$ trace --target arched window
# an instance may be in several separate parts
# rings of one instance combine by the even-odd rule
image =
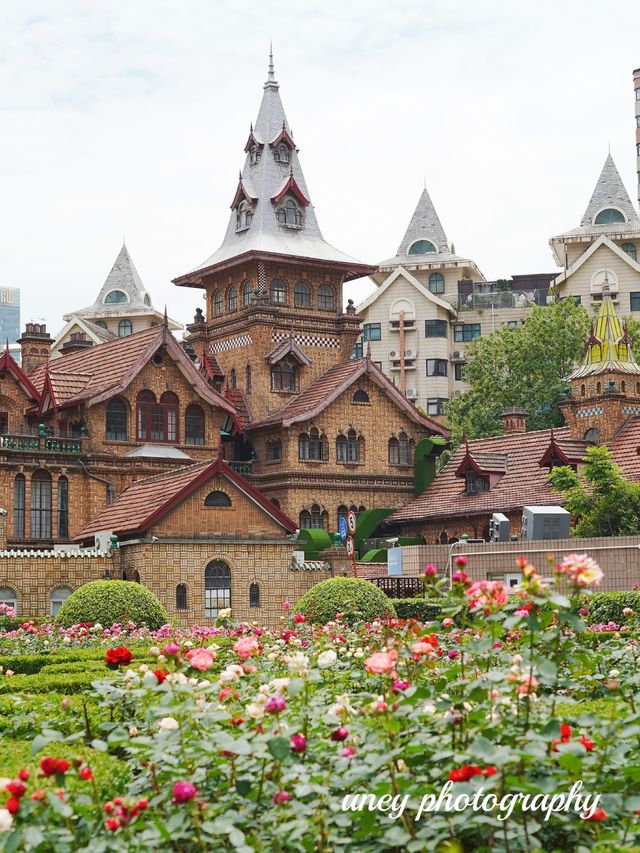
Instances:
[[[283,280],[279,278],[275,278],[271,281],[270,290],[270,302],[274,305],[287,305],[287,287]]]
[[[261,156],[261,150],[259,146],[255,143],[251,145],[249,153],[250,164],[253,165],[257,163]]]
[[[51,475],[46,471],[41,469],[34,472],[31,479],[30,535],[34,539],[52,539],[52,482]]]
[[[625,242],[627,243],[623,243],[621,247],[623,251],[629,255],[633,260],[637,260],[637,252],[636,248],[634,244],[629,242]]]
[[[276,212],[277,220],[279,224],[291,227],[301,227],[303,223],[303,216],[301,211],[294,200],[290,198],[285,201],[284,205],[278,208]]]
[[[187,610],[187,589],[186,585],[181,583],[176,586],[176,610]]]
[[[306,510],[302,510],[299,516],[299,525],[300,529],[311,529],[311,514]]]
[[[21,539],[25,537],[25,477],[21,474],[17,474],[14,481],[13,532],[15,538]]]
[[[430,291],[435,294],[439,294],[443,293],[445,288],[444,283],[444,277],[441,273],[435,272],[437,273],[433,273],[429,276],[428,285]]]
[[[4,587],[0,587],[0,603],[12,608],[14,612],[14,616],[18,614],[17,600],[17,596],[15,592],[12,588]]]
[[[145,305],[150,307],[151,306],[151,302],[149,294],[144,293],[143,301]]]
[[[232,505],[231,498],[225,492],[218,490],[214,490],[207,495],[203,504],[207,507],[229,507]]]
[[[352,403],[359,404],[365,404],[370,402],[368,393],[364,389],[359,389],[354,392],[352,399]]]
[[[597,394],[601,394],[601,384],[602,383],[598,382],[596,384],[596,392]]]
[[[594,225],[617,223],[623,223],[627,220],[621,211],[614,208],[605,208],[597,214],[594,220]]]
[[[326,529],[327,512],[322,512],[320,505],[314,503],[311,507],[311,515],[310,513],[311,522],[310,527],[313,529]]]
[[[289,163],[290,159],[290,150],[285,142],[281,142],[274,150],[274,161],[282,163]]]
[[[233,312],[237,310],[237,289],[234,285],[228,290],[228,311]]]
[[[149,442],[176,442],[178,438],[178,410],[179,402],[177,396],[172,392],[164,392],[160,399],[160,403],[156,402],[155,395],[149,390],[143,390],[137,395],[137,439]]]
[[[399,446],[399,440],[393,436],[388,443],[388,461],[389,465],[400,465]]]
[[[356,463],[360,461],[361,451],[361,444],[354,429],[350,429],[346,436],[340,434],[336,441],[336,461],[346,463]]]
[[[97,320],[93,321],[95,325],[103,329],[107,329],[107,325],[105,321],[101,320]]]
[[[253,208],[246,200],[242,200],[239,205],[236,214],[236,230],[243,230],[250,227],[253,217]]]
[[[121,303],[129,301],[126,293],[120,290],[114,290],[109,292],[104,299],[105,304]]]
[[[305,281],[300,281],[295,284],[294,291],[294,303],[295,307],[311,308],[311,290],[309,285]]]
[[[343,518],[346,524],[349,511],[347,505],[339,505],[337,509],[337,513],[338,529],[340,528],[340,519]]]
[[[242,288],[243,307],[250,307],[252,300],[252,285],[250,281],[245,281]]]
[[[57,509],[57,538],[63,540],[68,539],[69,535],[68,516],[69,518],[69,482],[67,477],[63,476],[58,478],[57,487],[58,508]]]
[[[252,373],[251,366],[247,365],[245,369],[245,388],[246,392],[251,392],[252,388]]]
[[[214,315],[217,316],[221,315],[223,312],[223,295],[221,290],[216,290],[213,299],[213,303]]]
[[[229,385],[231,389],[235,390],[237,386],[237,376],[235,368],[232,368],[229,375]]]
[[[212,619],[217,619],[220,610],[231,608],[231,579],[229,566],[221,560],[214,560],[207,565],[205,571],[205,617]]]
[[[260,589],[258,583],[255,582],[250,585],[249,590],[249,605],[251,608],[256,607],[260,607]]]
[[[600,431],[596,428],[591,428],[586,431],[584,436],[584,440],[589,443],[595,444],[599,444],[600,440]]]
[[[187,406],[185,414],[185,440],[187,444],[194,445],[205,445],[205,415],[201,406],[193,403]]]
[[[125,319],[119,322],[118,327],[118,336],[123,337],[131,335],[133,331],[131,320]]]
[[[586,396],[586,388],[585,384],[582,384],[581,387],[581,396],[584,397]]]
[[[128,406],[126,402],[118,397],[108,401],[106,406],[105,429],[105,436],[107,440],[112,440],[123,441],[128,439]]]
[[[56,616],[66,599],[71,595],[72,591],[69,587],[60,587],[52,591],[50,601],[50,616]]]
[[[282,444],[280,440],[275,440],[267,443],[267,462],[277,462],[281,461],[282,457]]]
[[[335,310],[335,294],[333,288],[327,284],[320,284],[318,291],[318,308],[321,310]]]
[[[622,393],[626,393],[626,383],[623,379],[621,382],[621,391]]]
[[[411,465],[413,461],[413,443],[404,432],[400,432],[398,437],[399,447],[399,465]]]
[[[442,530],[439,536],[439,543],[442,544],[448,544],[448,534],[446,530]]]
[[[303,461],[328,461],[328,442],[324,434],[320,434],[318,428],[312,428],[308,434],[299,434],[299,459]]]
[[[436,249],[435,245],[431,242],[427,240],[418,240],[411,245],[408,253],[409,255],[422,254],[435,253]]]
[[[291,360],[287,359],[283,359],[271,367],[271,390],[293,392],[297,392],[298,388],[298,366]]]

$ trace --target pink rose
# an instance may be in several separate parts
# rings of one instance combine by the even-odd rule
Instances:
[[[415,656],[428,655],[433,654],[435,650],[433,645],[427,642],[421,641],[415,641],[411,646],[411,650]]]
[[[173,793],[173,802],[177,804],[186,802],[194,798],[197,794],[197,789],[193,784],[187,781],[179,781],[174,785],[172,793]]]
[[[290,742],[290,746],[292,751],[296,753],[304,753],[306,749],[307,740],[304,734],[299,733],[291,737]]]
[[[291,799],[291,795],[288,791],[281,790],[274,793],[273,800],[274,804],[279,805],[287,803]]]
[[[283,610],[287,611],[291,608],[291,604],[287,601],[286,600],[283,604]]]
[[[372,654],[369,658],[365,660],[365,666],[368,672],[375,674],[382,674],[391,670],[394,666],[397,659],[397,654],[396,650],[391,652],[379,652]]]
[[[168,642],[162,649],[162,654],[166,656],[174,656],[179,654],[180,648],[177,643],[173,642]]]
[[[442,623],[443,627],[447,628],[450,627],[454,624],[454,620],[450,617],[446,617],[443,621]]]
[[[275,695],[268,698],[265,703],[264,708],[267,713],[279,713],[286,708],[286,702],[284,698],[277,695]]]
[[[191,667],[203,672],[207,671],[212,666],[214,661],[217,657],[215,653],[207,649],[200,647],[189,651],[186,655]]]
[[[259,650],[259,644],[257,639],[252,636],[247,637],[242,637],[237,640],[233,647],[233,649],[240,658],[244,660],[256,654]]]

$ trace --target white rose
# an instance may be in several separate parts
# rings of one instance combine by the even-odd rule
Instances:
[[[159,731],[166,732],[173,731],[179,728],[179,722],[175,718],[171,717],[164,717],[159,721],[158,725]]]
[[[609,677],[614,678],[615,678],[619,677],[620,673],[621,672],[617,669],[611,669],[609,673]]]
[[[331,650],[328,650],[321,653],[318,657],[318,666],[321,668],[330,668],[336,663],[337,659],[337,655],[335,651]]]
[[[149,649],[149,653],[151,656],[158,657],[160,654],[160,649],[156,646],[154,646]]]
[[[231,614],[231,609],[229,608],[224,608],[219,611],[218,616],[219,618],[224,619],[229,618]]]
[[[4,832],[8,831],[11,827],[13,822],[13,818],[9,811],[5,808],[0,808],[0,832]]]
[[[138,735],[139,731],[137,727],[133,726],[129,728],[129,735],[130,737],[134,737]]]
[[[246,707],[246,712],[248,716],[254,719],[258,720],[263,718],[265,714],[264,705],[256,703],[252,703]]]
[[[7,785],[13,780],[5,777],[1,777],[3,778],[0,778],[0,791],[4,791],[5,790]]]
[[[308,672],[309,659],[303,652],[299,651],[292,654],[288,655],[287,660],[288,668],[291,673],[303,675]]]

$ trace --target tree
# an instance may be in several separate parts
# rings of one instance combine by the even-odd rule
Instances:
[[[574,530],[576,536],[605,536],[636,535],[640,533],[640,483],[632,483],[623,477],[618,466],[614,463],[609,449],[605,445],[587,449],[584,473],[582,477],[569,466],[555,467],[551,472],[549,478],[553,488],[564,496],[567,508],[577,521]]]
[[[523,407],[528,413],[528,429],[540,429],[562,424],[562,417],[558,405],[563,396],[564,378],[582,358],[591,320],[586,310],[571,299],[565,299],[544,307],[534,306],[524,322],[513,330],[506,326],[486,337],[477,339],[468,347],[469,361],[465,368],[464,377],[471,387],[448,405],[446,410],[452,428],[454,445],[466,434],[469,439],[503,433],[502,411],[514,407]]]

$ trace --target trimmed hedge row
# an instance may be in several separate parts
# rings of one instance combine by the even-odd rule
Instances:
[[[90,669],[82,672],[71,672],[20,674],[0,680],[0,693],[46,693],[50,691],[62,693],[66,695],[81,692],[90,687],[92,682],[107,674],[106,667],[104,672]]]
[[[611,621],[621,624],[628,624],[630,619],[622,613],[624,608],[630,607],[640,617],[640,591],[618,591],[616,592],[600,592],[589,597],[586,606],[589,612],[589,619],[591,623],[605,624]]]
[[[351,578],[336,577],[321,582],[313,586],[301,597],[296,606],[296,610],[302,613],[314,624],[324,624],[335,619],[337,614],[341,613],[344,620],[348,623],[361,621],[368,622],[387,616],[396,616],[392,601],[377,586],[366,580]]]
[[[398,618],[403,619],[413,618],[424,622],[440,620],[442,607],[440,602],[417,597],[413,598],[393,599],[391,600]]]
[[[60,664],[78,661],[103,661],[108,647],[104,647],[98,647],[71,649],[60,651],[53,651],[49,653],[39,653],[5,656],[0,657],[0,664],[5,670],[9,669],[18,674],[38,673],[45,665]],[[136,655],[135,647],[129,645],[134,655]],[[117,645],[117,640],[113,640],[113,645]]]
[[[9,631],[17,630],[24,624],[28,622],[32,623],[35,625],[40,625],[52,622],[53,618],[49,616],[47,617],[30,617],[26,616],[8,617],[0,617],[0,630]]]

